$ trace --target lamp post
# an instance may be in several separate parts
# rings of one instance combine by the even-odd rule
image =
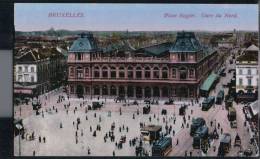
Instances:
[[[21,132],[22,126],[17,124],[16,127],[18,128],[19,132],[19,156],[21,156]]]

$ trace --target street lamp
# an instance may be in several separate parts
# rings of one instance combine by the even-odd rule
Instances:
[[[19,132],[19,156],[21,156],[21,132],[22,126],[19,124],[17,124],[16,127],[18,128]]]

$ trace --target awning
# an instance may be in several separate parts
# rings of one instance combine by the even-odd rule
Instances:
[[[200,88],[201,90],[205,91],[209,91],[212,86],[217,79],[218,79],[218,75],[214,73],[211,73],[208,77],[204,82]]]

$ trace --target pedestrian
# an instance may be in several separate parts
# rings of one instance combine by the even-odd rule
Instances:
[[[192,151],[190,151],[190,156],[192,156]]]
[[[113,151],[113,156],[115,156],[115,151]]]
[[[39,141],[41,144],[41,136],[39,136]]]
[[[191,114],[193,114],[193,110],[191,108]]]
[[[66,111],[67,115],[68,113],[68,108]]]
[[[74,127],[75,123],[73,120],[73,125]]]
[[[211,128],[213,124],[213,121],[210,122]]]
[[[223,129],[221,127],[221,135],[223,133]]]
[[[135,119],[135,115],[134,113],[132,119]]]
[[[90,126],[90,132],[92,132],[92,126]]]
[[[179,142],[177,138],[176,144],[177,146]]]
[[[33,152],[33,156],[35,156],[36,152],[35,154],[35,149]]]
[[[101,122],[101,116],[99,116],[99,122]]]
[[[83,129],[81,129],[81,136],[83,136]]]
[[[43,142],[45,143],[46,142],[46,138],[44,136],[43,138]]]
[[[94,113],[94,117],[96,118],[96,113]]]
[[[56,107],[56,113],[58,113],[58,109]]]
[[[184,124],[182,122],[181,128],[184,128]]]
[[[151,116],[149,116],[149,120],[151,123]]]
[[[172,131],[173,137],[175,135],[175,131],[174,130]]]
[[[60,123],[60,128],[62,128],[62,123]]]
[[[126,129],[127,133],[129,129],[127,125]]]

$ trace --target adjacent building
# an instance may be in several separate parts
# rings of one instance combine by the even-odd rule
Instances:
[[[257,98],[259,74],[258,61],[258,52],[259,48],[254,45],[251,45],[251,46],[244,50],[242,54],[238,58],[237,56],[236,65],[236,88],[237,98],[245,99],[249,99],[250,97],[254,99]]]
[[[133,49],[131,46],[119,48],[128,48],[127,51],[118,50],[112,53],[106,49],[99,49],[95,39],[91,33],[81,35],[71,46],[68,53],[68,66],[69,70],[68,79],[69,93],[72,94],[91,96],[101,96],[105,97],[116,96],[123,96],[133,98],[158,97],[198,97],[200,86],[205,79],[219,63],[219,57],[217,51],[201,45],[193,32],[178,32],[175,42],[163,43],[139,49]]]
[[[19,94],[25,94],[30,96],[43,94],[51,90],[60,86],[65,79],[66,75],[66,59],[63,54],[59,53],[55,48],[44,49],[40,48],[28,48],[24,49],[17,49],[17,56],[15,56],[15,70],[14,74],[15,78],[14,85],[14,93]]]

